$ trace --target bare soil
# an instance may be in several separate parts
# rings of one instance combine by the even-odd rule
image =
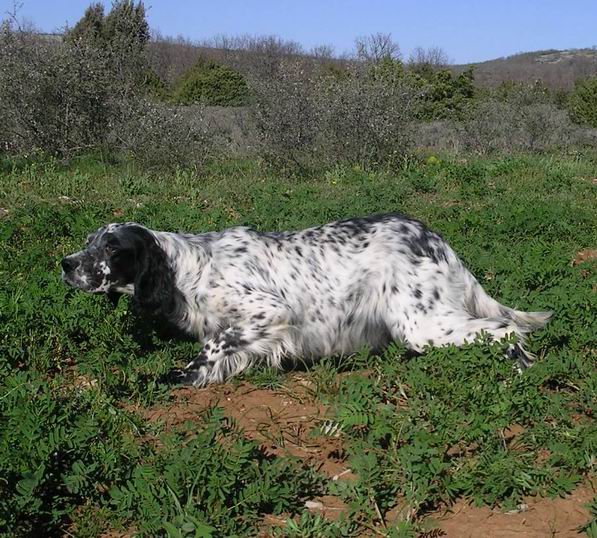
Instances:
[[[584,505],[590,501],[594,494],[593,490],[588,484],[579,487],[567,497],[553,499],[534,497],[525,499],[523,504],[519,505],[520,510],[512,513],[506,513],[486,507],[474,507],[461,500],[442,513],[435,514],[431,517],[447,538],[477,538],[481,537],[504,538],[551,538],[579,537],[579,528],[589,520],[589,511]]]
[[[314,399],[309,390],[308,381],[300,375],[292,375],[284,387],[274,390],[263,389],[245,382],[235,386],[228,384],[212,386],[203,389],[181,388],[172,391],[170,403],[136,411],[150,421],[161,421],[168,430],[186,421],[198,420],[200,415],[209,407],[217,405],[244,430],[247,437],[256,441],[266,453],[278,456],[293,456],[299,458],[335,480],[348,480],[356,478],[347,465],[341,439],[337,437],[316,435],[316,429],[326,418],[326,408]],[[463,501],[425,517],[426,527],[433,529],[421,536],[428,537],[476,538],[480,537],[509,538],[579,537],[578,529],[588,521],[589,513],[585,506],[595,493],[590,484],[584,484],[567,497],[553,499],[534,497],[525,499],[517,511],[506,513],[486,507],[475,507]],[[341,500],[333,496],[324,496],[310,500],[304,508],[336,520],[347,509]],[[271,527],[283,526],[287,516],[265,515],[260,536],[269,536]],[[503,432],[505,441],[512,443],[523,429],[514,425]],[[388,523],[392,521],[392,514],[387,514]]]
[[[581,264],[585,262],[597,260],[597,249],[585,249],[580,251],[576,254],[575,258],[572,262],[572,265],[575,266]]]
[[[197,420],[203,411],[212,406],[222,407],[226,415],[237,423],[244,431],[247,437],[257,442],[266,453],[277,456],[292,456],[297,457],[329,476],[347,479],[352,476],[344,464],[344,455],[340,439],[332,436],[315,436],[315,429],[325,421],[325,406],[315,401],[300,376],[296,375],[285,387],[275,390],[262,389],[248,383],[242,383],[236,387],[228,384],[211,386],[203,389],[191,388],[181,388],[173,390],[171,394],[171,402],[142,411],[143,416],[150,421],[161,421],[167,430],[186,421]]]

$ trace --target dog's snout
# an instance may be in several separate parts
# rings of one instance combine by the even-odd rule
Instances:
[[[79,264],[79,262],[75,260],[71,257],[66,257],[62,259],[61,264],[62,268],[66,273],[70,272],[76,268]]]

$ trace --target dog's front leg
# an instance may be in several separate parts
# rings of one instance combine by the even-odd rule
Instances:
[[[257,360],[262,358],[275,365],[283,354],[284,344],[287,340],[284,329],[280,326],[267,328],[261,326],[247,328],[233,327],[226,329],[207,341],[199,355],[194,359],[183,369],[174,369],[167,376],[167,382],[201,387],[213,383],[219,383],[237,374],[251,366]]]

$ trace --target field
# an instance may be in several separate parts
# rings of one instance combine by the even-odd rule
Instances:
[[[581,532],[597,538],[596,343],[597,154],[573,154],[497,158],[420,157],[397,172],[372,172],[346,166],[303,177],[272,170],[258,161],[230,160],[209,165],[199,173],[183,169],[160,174],[140,171],[128,164],[83,157],[66,166],[56,162],[0,161],[0,534],[8,536],[264,536],[305,537],[338,536],[574,536]],[[341,361],[332,358],[285,373],[259,369],[225,384],[205,389],[173,388],[155,383],[161,373],[190,360],[200,344],[173,336],[165,327],[134,318],[125,299],[114,308],[105,298],[68,290],[59,279],[60,257],[81,248],[87,233],[109,221],[137,221],[157,230],[209,231],[240,223],[264,230],[296,229],[344,217],[397,210],[422,220],[446,238],[493,297],[520,310],[555,310],[553,322],[530,339],[529,348],[540,357],[536,365],[521,374],[501,355],[506,343],[477,342],[461,349],[443,347],[412,358],[397,344],[378,357],[365,350]]]

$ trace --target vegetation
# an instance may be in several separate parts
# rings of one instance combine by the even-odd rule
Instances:
[[[569,108],[574,119],[579,123],[589,125],[597,128],[597,77],[589,79],[577,81],[575,88],[569,99]]]
[[[246,103],[249,92],[247,84],[242,75],[225,66],[214,63],[216,62],[199,59],[195,66],[185,73],[177,83],[173,93],[172,99],[176,104],[188,105],[196,103],[215,106],[239,106]]]
[[[44,40],[12,16],[0,28],[0,321],[0,533],[9,536],[99,536],[111,530],[149,536],[248,536],[263,533],[289,537],[434,535],[430,515],[460,499],[509,511],[527,495],[560,496],[595,479],[597,378],[595,374],[595,249],[597,220],[594,206],[597,134],[594,78],[580,80],[570,93],[563,86],[500,80],[481,88],[477,77],[484,67],[460,71],[447,68],[448,59],[441,49],[418,50],[404,63],[397,43],[386,33],[358,38],[354,58],[335,58],[329,46],[306,52],[297,44],[272,37],[219,38],[200,50],[193,43],[150,39],[143,4],[121,0],[106,15],[102,4],[93,4],[62,40]],[[160,230],[210,231],[245,223],[262,230],[298,229],[345,217],[397,210],[421,219],[443,235],[493,296],[522,310],[555,310],[554,320],[528,343],[540,361],[522,374],[503,358],[504,342],[479,341],[463,348],[440,348],[412,358],[397,344],[377,355],[366,350],[345,359],[328,358],[298,374],[257,369],[222,390],[248,387],[323,411],[314,427],[302,410],[296,431],[282,432],[280,415],[269,416],[276,433],[259,424],[256,435],[234,419],[216,388],[200,394],[220,397],[179,418],[181,392],[156,382],[161,374],[188,361],[200,348],[159,324],[134,317],[125,298],[117,304],[64,287],[58,270],[61,257],[80,248],[88,232],[111,221],[136,221]],[[351,471],[349,478],[336,480],[312,462],[286,449],[284,433],[292,436],[296,448],[332,443],[335,461]],[[338,520],[308,511],[304,504],[326,496],[343,506]],[[596,536],[597,496],[588,507],[592,520],[580,525],[587,536]]]
[[[425,514],[462,496],[480,504],[512,508],[527,494],[563,495],[594,472],[597,432],[595,428],[594,305],[592,262],[571,266],[577,251],[595,245],[597,233],[593,203],[595,155],[528,157],[457,160],[436,155],[393,172],[367,172],[346,165],[315,176],[285,175],[251,161],[211,163],[200,173],[182,169],[156,176],[125,163],[115,165],[85,157],[65,167],[54,161],[6,160],[2,165],[0,200],[0,381],[0,526],[10,535],[25,535],[42,528],[47,536],[67,531],[78,536],[96,536],[109,529],[134,529],[143,535],[195,536],[250,535],[262,527],[265,514],[296,515],[280,533],[284,536],[357,536],[369,527],[389,536],[404,536],[426,526]],[[340,437],[346,466],[357,476],[354,480],[333,481],[291,457],[266,455],[218,406],[194,415],[192,421],[168,426],[147,418],[150,410],[168,405],[170,389],[155,383],[160,374],[198,352],[198,343],[182,341],[133,317],[124,299],[115,310],[105,299],[66,289],[59,279],[59,259],[80,247],[88,231],[112,220],[138,221],[158,229],[208,231],[243,222],[268,230],[299,228],[342,217],[397,209],[422,219],[445,236],[492,295],[521,309],[556,309],[555,319],[529,343],[541,360],[521,375],[502,356],[503,344],[480,343],[461,349],[433,349],[409,360],[396,345],[380,356],[363,353],[342,362],[326,361],[301,376],[312,389],[310,398],[327,409],[328,426],[312,435]],[[325,493],[345,502],[347,516],[335,523],[304,512],[304,501]],[[258,370],[245,380],[293,393],[294,373],[274,377]]]
[[[406,63],[402,61],[399,46],[388,33],[357,38],[354,58],[339,60],[323,46],[306,55],[297,44],[272,37],[221,38],[211,43],[216,49],[150,39],[143,3],[121,0],[106,15],[102,4],[92,4],[63,40],[42,40],[30,29],[20,27],[14,18],[5,20],[0,31],[0,61],[7,67],[0,72],[0,150],[8,154],[44,154],[67,159],[91,151],[127,155],[146,167],[200,166],[213,155],[250,155],[284,167],[312,170],[350,164],[370,169],[400,167],[419,150],[486,153],[552,150],[596,146],[597,132],[594,127],[594,89],[591,80],[580,82],[570,95],[541,83],[525,84],[506,82],[491,91],[475,86],[476,69],[450,70],[442,49],[416,49]],[[236,107],[237,111],[209,110],[215,107]]]

